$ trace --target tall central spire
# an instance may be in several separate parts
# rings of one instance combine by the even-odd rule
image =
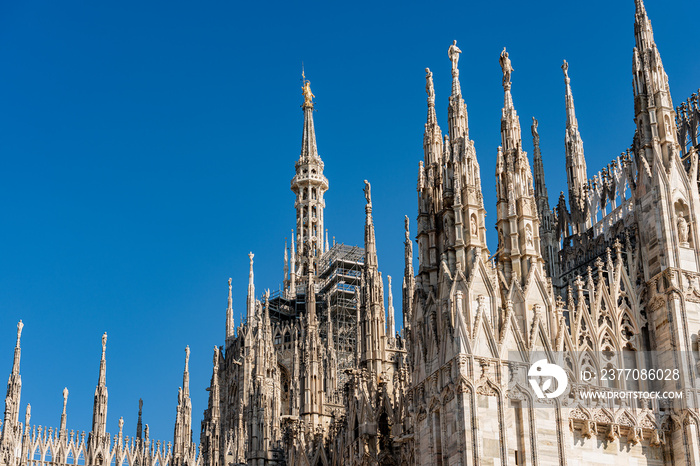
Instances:
[[[309,272],[315,273],[319,257],[324,251],[324,210],[325,204],[324,195],[328,188],[328,181],[323,174],[324,165],[318,153],[313,119],[314,103],[309,81],[303,75],[303,84],[302,89],[305,102],[301,105],[304,113],[304,123],[300,158],[295,165],[295,175],[291,181],[291,188],[296,196],[296,221],[297,237],[291,241],[296,241],[298,254],[296,258],[296,268],[301,277],[306,278]]]

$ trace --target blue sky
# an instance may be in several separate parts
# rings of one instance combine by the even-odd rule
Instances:
[[[108,332],[107,383],[109,390],[108,432],[116,433],[119,416],[125,419],[125,434],[134,435],[139,397],[144,399],[144,418],[154,439],[172,440],[178,386],[182,384],[185,345],[191,345],[191,382],[195,440],[207,398],[213,346],[223,342],[228,277],[233,277],[236,323],[245,307],[249,250],[255,253],[256,288],[277,288],[282,279],[283,243],[294,223],[294,197],[288,185],[300,150],[302,123],[300,80],[302,62],[317,99],[315,118],[318,146],[330,182],[325,216],[330,235],[350,245],[363,241],[363,179],[371,180],[381,271],[399,278],[403,272],[403,215],[408,214],[415,227],[417,166],[422,157],[422,133],[426,115],[425,66],[434,72],[439,122],[446,131],[446,111],[451,79],[447,48],[455,38],[461,50],[460,77],[481,170],[489,227],[495,223],[494,173],[503,99],[498,54],[507,45],[513,65],[513,98],[523,126],[524,146],[531,156],[530,117],[538,118],[551,204],[564,189],[564,85],[560,62],[567,58],[590,177],[631,144],[633,130],[631,71],[634,11],[633,0],[572,2],[544,0],[537,2],[316,2],[96,2],[60,1],[3,2],[0,13],[0,377],[11,370],[16,321],[23,318],[22,405],[32,403],[32,423],[58,426],[64,385],[69,388],[68,429],[89,430],[103,332]],[[700,41],[692,40],[687,19],[700,15],[698,0],[648,1],[647,5],[676,105],[700,87]],[[395,279],[393,292],[399,304],[401,279]],[[495,250],[493,228],[488,243]]]

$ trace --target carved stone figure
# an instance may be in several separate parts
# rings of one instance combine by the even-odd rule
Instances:
[[[433,75],[429,68],[425,68],[426,74],[426,92],[428,96],[429,101],[434,102],[435,96],[433,80]]]
[[[684,246],[688,246],[689,232],[688,223],[682,215],[679,215],[677,221],[677,230],[680,243]]]
[[[455,76],[459,74],[458,66],[459,56],[462,52],[456,45],[457,40],[454,40],[452,45],[448,48],[448,55],[452,63],[452,75]]]
[[[511,81],[511,74],[514,70],[512,67],[508,52],[507,52],[505,46],[500,55],[500,65],[502,69],[503,75],[503,86],[509,88]]]

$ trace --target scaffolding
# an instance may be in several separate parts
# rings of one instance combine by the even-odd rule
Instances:
[[[363,248],[341,244],[336,244],[320,257],[318,281],[320,285],[319,296],[324,303],[324,320],[330,312],[330,319],[333,324],[333,343],[338,359],[338,377],[339,387],[344,384],[346,377],[346,370],[356,366],[357,332],[357,313],[359,302],[359,294],[362,271],[365,260],[365,252]],[[327,335],[322,336],[327,342]],[[323,333],[327,333],[325,327]]]
[[[365,259],[365,252],[363,248],[337,243],[319,258],[315,288],[317,317],[319,324],[319,332],[322,342],[328,345],[328,330],[326,324],[330,312],[330,319],[333,325],[333,346],[336,350],[338,361],[338,380],[341,387],[346,378],[345,369],[356,366],[357,332],[357,315],[361,277]],[[307,285],[303,282],[297,284],[293,294],[280,289],[271,293],[269,300],[269,312],[272,323],[280,323],[298,320],[306,311],[306,301]]]

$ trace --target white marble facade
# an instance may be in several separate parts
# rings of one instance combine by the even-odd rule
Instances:
[[[674,109],[668,81],[643,2],[635,0],[633,79],[635,131],[631,148],[589,178],[576,113],[568,62],[562,65],[566,111],[565,160],[568,189],[550,204],[545,183],[537,120],[532,119],[533,167],[523,149],[521,126],[515,103],[518,94],[517,77],[506,49],[500,55],[504,101],[501,122],[502,145],[487,156],[497,156],[495,219],[487,225],[479,165],[459,81],[459,50],[456,41],[448,48],[452,82],[446,134],[438,127],[433,73],[426,68],[427,116],[424,135],[424,160],[419,162],[417,221],[413,238],[407,216],[405,227],[405,268],[402,287],[403,331],[397,334],[390,287],[386,296],[377,258],[370,183],[365,181],[365,249],[330,244],[324,225],[325,192],[330,188],[316,144],[310,83],[303,81],[303,144],[291,184],[297,214],[292,243],[285,250],[284,291],[256,296],[251,252],[246,321],[235,327],[229,287],[225,345],[215,348],[208,406],[201,424],[201,444],[193,443],[187,350],[173,443],[153,442],[139,422],[136,438],[105,433],[107,402],[104,335],[92,429],[88,436],[65,430],[65,407],[60,429],[48,431],[30,424],[30,407],[20,423],[20,322],[0,441],[0,466],[126,463],[133,466],[330,465],[700,465],[699,415],[700,341],[700,192],[698,188],[698,94]],[[544,399],[533,395],[530,372],[543,355],[565,371],[568,388],[562,396]],[[584,373],[623,369],[641,371],[653,368],[672,371],[677,377],[659,380],[586,381]],[[606,394],[616,391],[673,391],[684,395],[675,399],[589,398],[580,393]],[[495,223],[499,243],[490,250],[486,242],[486,227]],[[414,271],[413,246],[418,250],[418,267]]]

